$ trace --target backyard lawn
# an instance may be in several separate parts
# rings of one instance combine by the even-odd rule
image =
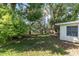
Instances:
[[[14,42],[7,45],[5,45],[2,47],[0,47],[0,56],[46,56],[59,55],[64,55],[68,53],[64,50],[65,49],[60,46],[61,42],[55,37],[51,36],[46,36],[42,35],[44,36],[39,36],[27,38],[24,38],[20,40]]]

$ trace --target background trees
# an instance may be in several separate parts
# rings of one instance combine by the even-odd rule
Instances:
[[[50,16],[51,14],[50,25],[51,29],[53,29],[53,31],[51,32],[55,33],[56,32],[58,27],[54,25],[56,24],[55,23],[65,22],[70,21],[78,20],[78,16],[79,10],[78,12],[79,4],[49,4],[50,8],[50,13],[51,11]],[[59,30],[59,29],[58,28],[58,30]]]
[[[15,3],[9,4],[5,3],[7,4],[0,4],[0,42],[5,43],[6,41],[10,41],[12,37],[16,36],[17,37],[21,35],[24,35],[28,33],[29,31],[29,34],[33,34],[34,31],[34,33],[47,34],[52,34],[49,32],[51,28],[52,32],[53,33],[54,33],[59,30],[57,26],[55,26],[55,23],[57,23],[71,21],[78,20],[79,14],[79,10],[78,12],[79,6],[79,4],[57,4],[53,3],[52,5],[52,3],[48,4],[38,3],[40,4],[34,3],[35,4],[31,3],[26,4],[24,3]]]

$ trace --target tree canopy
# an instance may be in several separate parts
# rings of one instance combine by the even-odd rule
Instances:
[[[30,21],[34,21],[39,20],[42,16],[43,15],[42,12],[42,8],[43,4],[39,4],[35,3],[35,4],[30,3],[28,4],[29,6],[27,8],[27,19]]]

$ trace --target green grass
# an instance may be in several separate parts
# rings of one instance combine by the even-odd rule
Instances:
[[[28,38],[29,39],[25,38],[21,39],[21,41],[16,41],[15,43],[11,43],[5,46],[0,48],[0,56],[46,56],[59,55],[65,55],[66,54],[65,50],[61,47],[60,46],[60,41],[55,38],[56,37],[46,36],[42,36],[38,37]],[[23,39],[24,39],[24,40],[23,41]]]

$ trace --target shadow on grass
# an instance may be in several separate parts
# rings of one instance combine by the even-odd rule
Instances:
[[[57,54],[64,55],[69,53],[67,52],[62,48],[60,44],[62,43],[55,37],[49,36],[41,36],[39,37],[33,37],[29,38],[31,37],[27,38],[23,38],[21,41],[17,41],[13,43],[9,44],[6,46],[0,48],[0,53],[3,53],[7,51],[12,49],[13,50],[17,52],[17,53],[22,52],[35,51],[51,51],[51,53],[52,55]]]

